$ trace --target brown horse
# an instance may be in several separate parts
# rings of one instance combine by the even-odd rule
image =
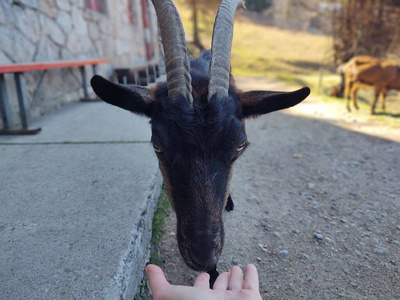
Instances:
[[[351,111],[349,103],[350,93],[351,93],[352,100],[355,108],[358,109],[356,98],[357,93],[360,88],[369,88],[373,87],[375,89],[374,98],[371,108],[371,114],[375,114],[375,109],[380,93],[382,93],[382,109],[385,109],[386,95],[389,89],[393,89],[400,90],[400,69],[395,63],[378,59],[370,56],[355,56],[344,66],[345,92],[346,103],[348,111]]]

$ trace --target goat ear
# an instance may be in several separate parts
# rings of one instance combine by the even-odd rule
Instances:
[[[283,109],[291,107],[298,104],[303,100],[310,94],[310,90],[307,86],[303,88],[292,92],[282,92],[260,91],[255,91],[243,92],[239,93],[240,102],[242,107],[243,115],[245,118],[250,117],[256,117],[260,115]]]
[[[153,104],[155,99],[151,90],[142,87],[134,86],[125,86],[118,84],[113,83],[109,81],[98,75],[92,77],[90,82],[93,89],[99,98],[108,103],[119,107],[137,114],[145,115],[149,117],[151,116]]]

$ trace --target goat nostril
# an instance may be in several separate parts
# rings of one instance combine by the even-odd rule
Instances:
[[[191,257],[194,262],[204,270],[206,270],[210,264],[213,260],[211,257],[206,256],[198,255],[195,253],[191,253]]]
[[[190,254],[191,257],[194,262],[205,269],[206,271],[206,269],[214,260],[215,254],[214,250],[209,251],[203,248],[193,248],[195,249],[191,249]]]

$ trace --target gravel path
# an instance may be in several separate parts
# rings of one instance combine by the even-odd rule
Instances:
[[[226,236],[224,249],[218,265],[220,271],[228,270],[234,263],[242,267],[249,263],[255,264],[259,270],[262,299],[400,299],[400,147],[399,128],[388,129],[382,126],[380,131],[366,121],[369,117],[345,116],[344,107],[334,104],[322,104],[311,96],[303,106],[284,113],[275,113],[246,122],[248,137],[251,145],[237,162],[231,186],[231,192],[235,207],[235,211],[224,215]],[[168,280],[175,284],[192,284],[197,273],[187,267],[180,256],[175,237],[175,216],[172,212],[167,219],[161,251]],[[281,90],[288,88],[274,81],[265,82],[260,79],[240,79],[239,83],[244,88],[262,86],[267,89]],[[372,136],[378,133],[385,138]],[[360,133],[364,130],[369,134]]]

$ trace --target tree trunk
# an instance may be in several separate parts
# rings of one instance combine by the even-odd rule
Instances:
[[[198,49],[203,50],[205,49],[200,40],[199,34],[198,23],[198,9],[196,4],[196,0],[192,0],[192,4],[193,30],[193,43]]]

